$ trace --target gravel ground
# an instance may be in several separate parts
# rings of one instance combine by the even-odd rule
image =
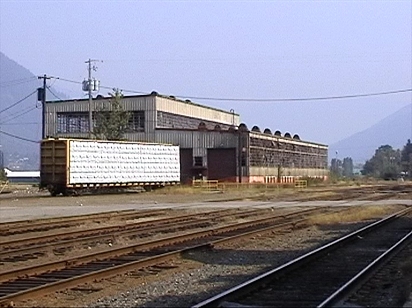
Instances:
[[[91,285],[81,287],[76,290],[68,290],[36,300],[28,301],[22,304],[31,307],[87,307],[91,308],[104,307],[188,307],[213,295],[245,281],[268,269],[278,266],[324,243],[328,242],[342,234],[358,228],[365,223],[349,223],[328,225],[321,227],[314,226],[281,234],[275,233],[258,236],[248,240],[239,241],[232,245],[226,245],[218,247],[211,251],[200,251],[182,256],[163,265],[167,267],[160,270],[155,267],[121,276],[114,277],[103,282],[96,282]],[[28,205],[54,205],[60,201],[67,202],[82,202],[85,206],[95,204],[118,204],[126,202],[139,202],[146,201],[163,202],[185,202],[217,200],[228,198],[237,198],[239,194],[203,194],[201,198],[195,195],[182,199],[179,195],[174,196],[145,194],[117,196],[106,196],[94,197],[88,196],[72,198],[53,198],[9,200],[11,206]]]
[[[255,237],[216,247],[212,250],[204,250],[184,255],[181,259],[174,260],[165,264],[169,269],[156,272],[156,268],[152,268],[122,276],[115,277],[107,282],[96,283],[83,287],[88,290],[93,289],[97,292],[86,292],[69,290],[56,295],[47,296],[40,303],[33,301],[25,303],[29,306],[69,307],[82,307],[86,306],[91,308],[104,307],[188,307],[218,293],[245,281],[268,269],[278,266],[310,250],[343,234],[358,228],[365,223],[351,223],[342,225],[332,225],[320,228],[315,226],[283,233],[269,232]]]
[[[136,289],[131,289],[119,296],[101,299],[88,307],[188,307],[251,278],[259,273],[282,264],[310,250],[324,242],[329,241],[342,233],[358,228],[360,224],[350,224],[339,230],[321,230],[315,227],[306,228],[281,235],[271,234],[256,237],[249,241],[242,240],[233,245],[220,246],[211,251],[201,251],[184,256],[184,262],[196,261],[196,267],[174,274],[167,278],[147,283]]]

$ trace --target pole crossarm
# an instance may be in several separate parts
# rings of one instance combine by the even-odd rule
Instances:
[[[46,102],[46,85],[47,87],[46,81],[49,79],[54,78],[45,74],[42,76],[38,76],[38,79],[43,79],[43,88],[41,97],[42,109],[42,139],[44,139],[46,138],[45,131],[45,120],[46,110],[45,106]]]

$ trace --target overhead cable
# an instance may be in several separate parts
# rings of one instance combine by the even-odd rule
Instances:
[[[40,141],[37,141],[29,139],[15,135],[5,132],[1,130],[0,129],[0,134],[3,134],[13,138],[29,142],[34,143],[40,143]]]
[[[29,82],[37,78],[34,76],[32,77],[24,78],[12,80],[0,82],[0,87],[4,87],[13,86]]]
[[[348,95],[334,96],[317,97],[299,98],[270,98],[266,99],[260,98],[224,98],[202,97],[194,97],[178,95],[176,96],[200,100],[208,100],[227,101],[231,101],[254,102],[268,102],[301,101],[309,101],[326,100],[330,100],[343,99],[364,97],[377,96],[402,93],[412,92],[412,88],[410,89],[405,89],[397,90],[382,92],[369,93]]]
[[[22,99],[13,104],[9,106],[4,109],[0,110],[0,114],[1,113],[8,110],[9,109],[10,109],[15,106],[19,104],[32,95],[37,92],[37,89]]]
[[[26,114],[31,111],[38,108],[35,106],[30,108],[25,110],[25,109],[19,111],[15,113],[10,115],[10,118],[7,119],[1,122],[0,125],[4,125],[6,123],[23,115]]]
[[[64,100],[62,99],[58,96],[51,90],[51,86],[48,86],[46,87],[53,96],[62,101]]]
[[[355,94],[343,95],[328,96],[299,98],[232,98],[210,97],[204,97],[181,95],[175,95],[176,97],[180,97],[189,99],[202,100],[225,101],[253,102],[282,102],[305,101],[330,100],[344,99],[366,97],[386,95],[397,94],[403,93],[412,92],[412,88],[405,89],[387,91]],[[149,94],[151,93],[134,90],[131,90],[119,88],[122,92],[144,94]],[[66,79],[58,77],[56,77],[57,79],[68,82],[79,84],[81,84],[81,82]],[[109,89],[114,89],[117,87],[113,87],[105,86],[101,85],[100,88]]]

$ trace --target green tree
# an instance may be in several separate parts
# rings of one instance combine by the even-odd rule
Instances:
[[[399,175],[401,170],[400,166],[401,158],[401,154],[399,150],[395,150],[389,145],[383,145],[378,148],[375,152],[374,156],[369,160],[367,160],[363,168],[362,173],[364,175],[370,176],[383,179],[396,179]]]
[[[411,178],[412,180],[412,144],[410,139],[408,139],[406,144],[403,148],[401,152],[401,163],[402,171],[408,174],[408,178]]]
[[[331,161],[330,171],[335,177],[340,178],[342,175],[342,161],[336,158],[333,158]]]
[[[118,89],[114,89],[114,93],[109,93],[111,97],[110,104],[108,108],[103,107],[96,112],[95,117],[95,124],[94,128],[93,133],[97,139],[116,140],[120,140],[124,139],[124,135],[128,129],[128,124],[130,116],[130,113],[124,110],[121,103],[123,96],[122,92]]]
[[[4,168],[0,168],[0,181],[6,181],[7,179],[6,174]]]
[[[353,162],[352,158],[348,157],[347,157],[343,159],[342,168],[343,168],[342,172],[344,177],[353,177]]]

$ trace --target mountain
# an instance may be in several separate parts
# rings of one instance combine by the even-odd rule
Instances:
[[[384,145],[390,145],[396,149],[402,149],[408,139],[412,139],[412,104],[411,104],[404,107],[380,121],[366,130],[357,133],[336,143],[329,146],[329,160],[336,157],[341,160],[346,157],[351,157],[354,162],[364,162],[372,157],[379,146]]]
[[[30,71],[0,52],[0,149],[4,154],[4,165],[13,168],[18,168],[28,170],[34,170],[39,168],[39,144],[38,142],[41,138],[42,129],[41,122],[41,103],[37,101],[37,88],[42,86],[42,82]],[[58,96],[64,98],[65,95],[56,91],[51,88],[52,93],[58,93]],[[47,90],[47,97],[51,93]]]

